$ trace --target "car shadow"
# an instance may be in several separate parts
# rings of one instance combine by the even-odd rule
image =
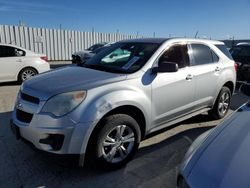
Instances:
[[[123,168],[113,171],[105,171],[98,168],[95,164],[91,163],[82,168],[78,167],[76,158],[74,156],[66,157],[61,157],[56,155],[52,155],[32,149],[24,142],[16,140],[9,127],[8,123],[11,117],[11,112],[0,113],[0,159],[1,169],[6,169],[8,173],[0,173],[0,187],[4,186],[19,187],[36,187],[40,186],[51,187],[59,187],[63,186],[70,187],[136,187],[150,187],[154,186],[161,187],[175,187],[175,179],[178,167],[185,153],[194,139],[204,132],[213,127],[200,127],[182,131],[158,142],[146,146],[140,147],[134,159]],[[151,139],[156,139],[157,137],[152,136]]]
[[[0,87],[3,86],[16,86],[20,85],[20,83],[16,81],[12,82],[6,82],[0,83]]]
[[[106,171],[98,168],[94,162],[87,161],[83,168],[78,167],[78,161],[76,156],[63,156],[53,155],[39,151],[25,142],[16,139],[9,127],[9,123],[12,112],[0,112],[0,168],[5,170],[0,171],[0,187],[63,187],[125,187],[175,187],[176,183],[176,176],[178,167],[191,143],[201,134],[217,125],[220,121],[213,121],[208,115],[204,114],[199,115],[187,120],[151,134],[142,143],[134,159],[121,169],[113,171]],[[235,109],[239,106],[246,102],[250,98],[239,99],[241,94],[234,96],[232,102],[231,109]],[[181,129],[182,126],[186,128]]]
[[[75,66],[77,65],[67,64],[69,63],[66,63],[62,64],[50,64],[50,68],[53,69],[54,69],[67,66]]]

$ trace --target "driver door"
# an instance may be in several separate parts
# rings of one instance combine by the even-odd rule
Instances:
[[[168,62],[172,62],[178,64],[178,72],[172,72],[158,73],[152,83],[152,111],[153,127],[156,127],[162,124],[175,119],[190,112],[194,109],[195,87],[195,81],[191,72],[190,66],[190,59],[188,53],[188,48],[186,44],[174,44],[165,51],[159,58],[158,62],[163,60]]]

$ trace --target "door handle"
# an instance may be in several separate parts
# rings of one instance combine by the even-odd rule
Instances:
[[[22,59],[18,59],[15,61],[19,62],[22,62]]]
[[[220,67],[216,67],[215,72],[220,72],[221,70],[221,68]]]
[[[186,78],[186,80],[192,80],[193,76],[194,75],[188,74]]]

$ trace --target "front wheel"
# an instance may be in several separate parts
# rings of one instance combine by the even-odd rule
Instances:
[[[98,161],[100,166],[109,169],[114,169],[119,168],[126,164],[133,157],[137,150],[141,139],[141,134],[139,126],[135,119],[130,116],[123,114],[116,114],[105,118],[104,123],[104,127],[102,128],[97,136],[96,143],[96,157]]]
[[[218,96],[214,105],[213,109],[209,111],[209,114],[215,119],[220,119],[224,117],[227,113],[229,109],[229,107],[231,100],[231,92],[229,88],[227,87],[222,87],[222,88]]]

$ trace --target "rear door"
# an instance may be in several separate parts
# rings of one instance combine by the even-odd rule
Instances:
[[[24,51],[17,48],[12,47],[3,45],[0,45],[0,80],[3,81],[11,81],[16,79],[16,76],[20,70],[21,65],[22,67],[21,62],[23,61],[23,57],[25,54],[25,52]]]
[[[219,58],[217,54],[208,46],[204,44],[200,43],[192,43],[188,46],[190,47],[192,73],[196,79],[196,87],[195,98],[196,108],[201,108],[205,107],[210,106],[213,104],[214,100],[217,95],[216,85],[218,84],[221,73],[223,68],[223,64],[221,63]]]

